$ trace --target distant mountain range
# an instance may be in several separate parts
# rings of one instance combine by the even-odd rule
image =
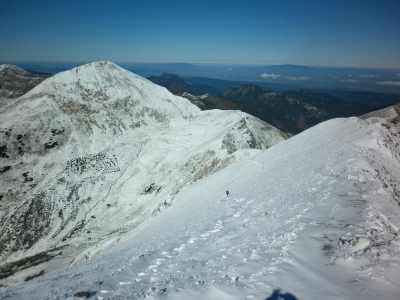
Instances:
[[[255,84],[245,84],[239,81],[231,81],[207,78],[182,78],[178,76],[164,73],[160,76],[149,77],[150,80],[169,89],[173,93],[185,97],[202,109],[219,109],[226,110],[237,109],[255,116],[285,132],[296,134],[319,123],[333,118],[342,117],[357,116],[400,102],[400,96],[368,92],[333,91],[337,97],[327,93],[301,89],[288,90],[277,92]]]
[[[369,80],[374,80],[380,76],[377,70],[370,71],[369,76],[365,70],[347,68],[335,69],[322,69],[293,65],[280,65],[259,68],[257,72],[263,71],[268,82],[251,83],[241,80],[228,80],[205,77],[183,77],[165,72],[160,76],[151,76],[147,78],[157,84],[165,87],[175,95],[181,95],[191,101],[202,109],[241,110],[257,117],[288,133],[295,134],[328,119],[339,117],[357,116],[395,104],[400,102],[400,95],[362,91],[354,91],[339,89],[303,89],[299,88],[298,82],[307,82],[299,79],[305,78],[311,74],[323,73],[330,70],[337,75],[342,72],[352,73]],[[14,99],[24,94],[51,75],[26,70],[10,65],[0,65],[0,106],[8,104]],[[199,66],[180,63],[176,64],[135,64],[154,73],[158,68],[163,67],[168,70],[174,70],[180,73],[191,73],[190,69],[195,73],[208,74],[211,67]],[[247,70],[243,65],[240,70],[254,71],[255,67]],[[284,83],[285,80],[297,83]],[[286,74],[284,80],[280,74]],[[227,70],[234,73],[235,69]],[[214,71],[220,70],[214,66]],[[289,78],[297,80],[287,80]]]
[[[344,91],[363,91],[395,94],[400,95],[400,70],[390,69],[378,69],[335,67],[313,67],[289,64],[279,65],[240,65],[230,64],[230,65],[182,63],[128,63],[120,62],[118,65],[134,73],[146,78],[164,73],[174,74],[187,79],[194,84],[214,86],[204,82],[208,80],[204,78],[238,82],[235,86],[247,83],[253,83],[271,90],[278,91],[282,91],[292,89],[302,89]],[[85,62],[20,62],[14,63],[20,67],[26,69],[55,74],[84,64]],[[197,80],[204,81],[201,83],[197,82]]]
[[[160,76],[151,76],[147,79],[161,86],[165,87],[172,93],[176,95],[182,93],[187,92],[194,95],[202,95],[207,93],[212,94],[217,94],[218,90],[212,87],[206,85],[202,85],[194,84],[190,82],[183,78],[172,74],[164,73]]]

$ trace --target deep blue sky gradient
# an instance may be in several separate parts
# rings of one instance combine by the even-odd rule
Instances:
[[[400,0],[346,0],[293,1],[277,0],[242,1],[238,0],[194,0],[146,1],[58,0],[54,1],[34,0],[0,0],[0,61],[88,61],[108,60],[116,62],[169,62],[214,63],[277,64],[296,64],[314,66],[331,66],[400,68]]]

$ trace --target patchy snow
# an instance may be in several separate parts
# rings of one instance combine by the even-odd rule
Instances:
[[[206,94],[199,96],[200,99],[204,99],[210,96],[207,92]]]
[[[34,75],[30,72],[14,65],[6,64],[1,64],[0,67],[0,76],[9,75],[16,75],[24,77],[27,76],[32,76]]]
[[[39,75],[12,65],[0,65],[0,107],[8,104],[8,99],[13,99],[17,98],[21,96],[42,82],[46,78],[50,76],[43,74]],[[12,102],[12,100],[9,101]]]
[[[100,255],[72,267],[33,279],[3,293],[0,299],[73,299],[73,294],[85,290],[95,299],[277,299],[281,296],[289,299],[398,299],[400,274],[400,241],[398,230],[400,226],[400,167],[399,130],[381,119],[364,120],[351,118],[332,120],[313,127],[252,157],[232,164],[220,171],[187,187],[176,195],[174,204],[135,233],[120,240],[119,245]],[[226,188],[232,193],[230,197],[225,196]],[[109,223],[117,221],[110,218]]]

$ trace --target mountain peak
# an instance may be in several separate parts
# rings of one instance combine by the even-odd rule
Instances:
[[[87,64],[71,69],[73,70],[76,69],[95,68],[111,68],[118,67],[115,63],[108,61],[98,61],[96,62],[87,63]]]
[[[0,76],[10,75],[27,76],[32,76],[32,74],[28,71],[21,68],[17,66],[8,64],[3,64],[1,65],[0,66]]]
[[[23,101],[30,102],[34,105],[40,106],[47,105],[51,102],[58,110],[67,115],[79,130],[90,131],[98,128],[105,132],[111,132],[115,133],[133,126],[155,124],[168,124],[172,119],[187,118],[198,113],[199,109],[184,99],[174,96],[164,88],[156,85],[144,78],[126,70],[109,61],[101,61],[84,65],[55,75],[49,78],[20,98]]]
[[[167,78],[165,79],[176,78],[182,78],[176,75],[172,74],[170,74],[165,72],[163,73],[162,73],[160,77]]]

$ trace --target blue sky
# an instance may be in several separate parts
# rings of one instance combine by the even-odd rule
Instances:
[[[400,1],[340,0],[301,1],[269,0],[249,1],[229,0],[209,0],[132,1],[70,0],[44,1],[0,0],[0,61],[79,61],[86,62],[104,60],[119,62],[178,62],[199,63],[296,64],[314,66],[383,67],[400,68]]]

